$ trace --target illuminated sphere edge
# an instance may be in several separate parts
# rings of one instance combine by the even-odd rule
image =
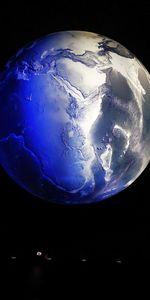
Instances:
[[[55,203],[72,204],[94,203],[115,195],[130,185],[142,172],[150,161],[150,75],[144,66],[132,53],[119,43],[109,38],[99,34],[81,31],[63,31],[50,34],[30,43],[17,52],[7,63],[4,69],[0,74],[0,163],[9,176],[22,187],[29,192],[41,198]]]

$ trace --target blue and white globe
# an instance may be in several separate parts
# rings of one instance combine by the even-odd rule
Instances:
[[[43,199],[57,203],[79,204],[96,202],[116,194],[127,187],[138,177],[148,164],[150,157],[150,76],[144,67],[131,52],[117,42],[98,34],[80,31],[67,31],[54,33],[41,38],[21,49],[13,58],[9,60],[0,76],[0,163],[9,175],[22,187],[33,194]]]

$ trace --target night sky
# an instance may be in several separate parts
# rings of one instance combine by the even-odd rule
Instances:
[[[64,266],[78,266],[84,271],[89,264],[92,268],[113,264],[121,266],[125,264],[131,265],[139,263],[144,264],[150,262],[150,225],[149,178],[149,165],[139,178],[129,187],[119,194],[97,204],[81,206],[63,206],[46,203],[23,190],[14,183],[0,167],[0,188],[1,192],[0,211],[0,249],[3,260],[9,269],[13,268],[14,273],[17,265],[23,265],[29,268],[37,265],[41,268],[48,268],[49,272],[53,272]],[[2,68],[11,55],[28,42],[33,40],[45,34],[61,30],[83,30],[100,33],[118,41],[135,54],[150,72],[150,56],[149,29],[150,11],[148,7],[148,1],[129,5],[125,2],[112,1],[112,4],[102,4],[90,5],[82,3],[74,9],[72,4],[64,1],[56,5],[52,3],[42,6],[42,2],[32,5],[20,0],[20,4],[2,5],[0,13],[0,35],[1,39],[0,52],[0,68]],[[38,251],[42,253],[41,257],[36,255]],[[28,285],[32,283],[27,278]]]

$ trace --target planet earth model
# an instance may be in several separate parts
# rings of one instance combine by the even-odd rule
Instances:
[[[0,76],[0,163],[7,173],[22,187],[38,197],[57,203],[79,204],[96,202],[116,194],[127,187],[138,177],[148,164],[150,157],[150,76],[145,68],[134,55],[119,43],[99,34],[80,31],[64,31],[45,36],[27,45],[9,60]]]

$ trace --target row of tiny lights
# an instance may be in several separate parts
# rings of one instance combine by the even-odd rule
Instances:
[[[36,256],[40,257],[41,255],[42,257],[42,252],[38,251],[36,252]],[[47,255],[45,255],[45,259],[51,261],[52,259],[52,257],[50,257]],[[16,260],[18,258],[15,256],[11,256],[11,257],[12,260]]]
[[[47,255],[45,255],[45,259],[49,261],[52,261],[52,257],[50,257]],[[36,252],[36,256],[38,256],[38,257],[42,256],[42,252],[38,251]],[[122,261],[119,257],[116,261],[116,263],[121,264],[122,262]],[[87,259],[85,258],[81,258],[82,263],[83,262],[87,262]],[[17,257],[15,256],[11,256],[12,261],[13,260],[17,259]]]
[[[48,257],[48,255],[45,255],[45,259],[49,261],[52,261],[52,257]],[[42,257],[42,252],[38,251],[37,253],[36,251],[36,256],[40,257],[41,255]],[[15,256],[11,256],[12,261],[13,260],[16,260],[18,258]],[[88,260],[86,258],[82,258],[81,261],[85,262]]]

